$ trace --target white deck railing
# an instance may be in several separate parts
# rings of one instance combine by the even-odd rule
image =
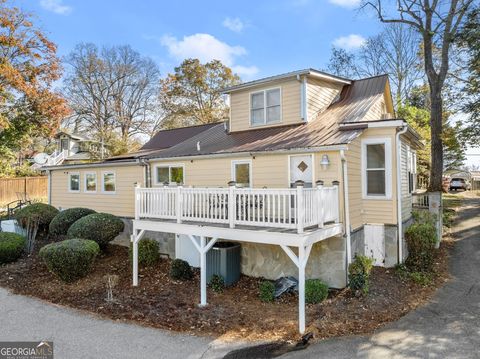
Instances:
[[[180,186],[176,187],[146,188],[137,187],[135,191],[135,215],[136,219],[146,218],[175,220],[179,223],[188,221],[223,224],[227,224],[232,228],[238,225],[269,227],[291,229],[297,229],[298,233],[303,233],[304,228],[316,226],[323,227],[326,222],[339,222],[339,194],[337,185],[329,187],[318,184],[316,188],[305,188],[300,185],[293,189],[288,188],[272,189],[246,188],[237,188],[233,186],[226,188],[189,188]]]

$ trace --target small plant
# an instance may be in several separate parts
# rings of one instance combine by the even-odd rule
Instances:
[[[155,239],[144,238],[139,241],[138,246],[138,264],[141,266],[151,266],[155,265],[160,258],[159,247],[159,243]],[[130,251],[129,249],[130,259],[134,258],[133,257],[133,245],[130,245]]]
[[[81,218],[91,214],[96,213],[94,210],[86,208],[77,207],[64,210],[57,214],[50,223],[49,228],[49,234],[55,236],[63,236],[67,234],[67,232],[71,225]]]
[[[360,291],[364,294],[368,294],[369,284],[369,279],[371,270],[373,266],[373,259],[366,256],[356,254],[354,260],[348,267],[349,277],[349,281],[348,285],[351,290],[355,291]]]
[[[107,299],[106,297],[107,302],[114,302],[113,291],[113,290],[116,286],[117,285],[119,280],[119,276],[117,275],[105,275],[104,278],[106,283],[107,293]]]
[[[92,240],[98,243],[101,248],[105,247],[112,240],[120,233],[124,230],[124,224],[121,219],[113,215],[105,213],[94,213],[81,218],[74,223],[69,229],[67,233],[67,238],[79,238]]]
[[[328,296],[328,285],[324,283],[318,279],[310,279],[305,281],[305,299],[306,303],[312,304],[316,304],[321,302],[325,300]]]
[[[193,275],[192,269],[191,269],[190,265],[185,261],[180,259],[176,259],[172,261],[170,271],[170,276],[172,279],[179,280],[188,280],[192,279]]]
[[[430,274],[421,272],[413,272],[409,273],[410,278],[416,283],[422,286],[428,286],[432,284],[432,279]]]
[[[410,272],[428,272],[432,270],[434,261],[435,247],[437,240],[436,229],[433,224],[427,222],[425,223],[414,223],[406,230],[405,234],[408,252],[408,256],[405,263]]]
[[[220,293],[224,291],[225,285],[223,277],[215,274],[215,275],[212,276],[210,280],[209,285],[212,289],[214,291]]]
[[[18,210],[15,214],[15,218],[20,226],[23,228],[27,228],[29,221],[38,220],[39,230],[43,234],[47,234],[48,232],[49,225],[53,219],[59,212],[56,208],[47,204],[43,203],[33,203],[35,204],[28,205]]]
[[[259,288],[259,297],[261,301],[266,302],[273,302],[275,298],[275,288],[274,284],[270,281],[265,280],[260,283]]]
[[[22,254],[25,248],[26,241],[25,237],[15,233],[4,232],[0,232],[0,265],[16,261]]]
[[[82,239],[70,239],[63,241],[49,244],[41,248],[39,255],[43,260],[50,271],[58,276],[62,280],[66,282],[72,282],[87,275],[91,270],[96,257],[100,250],[98,244],[94,241]]]

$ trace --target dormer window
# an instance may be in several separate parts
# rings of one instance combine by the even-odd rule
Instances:
[[[250,94],[250,122],[252,126],[257,126],[281,122],[281,92],[280,88],[271,89],[255,92]]]

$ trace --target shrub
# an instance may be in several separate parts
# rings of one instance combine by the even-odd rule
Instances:
[[[48,233],[48,229],[49,225],[53,219],[59,212],[56,208],[47,204],[43,203],[33,203],[35,204],[28,205],[20,209],[15,213],[15,217],[17,221],[22,228],[27,228],[28,222],[38,221],[39,227],[39,231],[44,233]]]
[[[92,240],[98,243],[100,247],[104,247],[118,235],[124,228],[124,224],[121,219],[113,215],[105,213],[94,213],[81,218],[74,223],[69,229],[67,233],[67,238],[79,238]]]
[[[436,230],[435,226],[427,222],[425,223],[414,223],[406,230],[405,234],[408,252],[408,256],[405,263],[410,272],[428,272],[432,270],[434,259],[435,246],[437,241]]]
[[[155,264],[160,258],[159,247],[159,243],[155,239],[144,238],[139,241],[138,246],[138,264],[141,266],[151,266]],[[130,245],[130,249],[129,251],[131,261],[133,256],[133,245]]]
[[[180,259],[176,259],[172,261],[170,271],[170,277],[176,280],[189,280],[193,277],[193,273],[191,268],[189,264],[185,261]]]
[[[49,244],[41,248],[39,255],[43,260],[50,271],[58,276],[62,280],[66,282],[72,282],[87,275],[91,270],[96,257],[100,250],[98,244],[92,240],[78,239],[70,239],[59,242]]]
[[[368,293],[369,285],[369,279],[371,270],[373,266],[373,259],[366,256],[356,254],[354,260],[348,267],[349,277],[349,282],[348,284],[349,288],[355,291],[361,290],[364,294]]]
[[[87,208],[72,208],[62,211],[56,215],[50,223],[49,228],[49,233],[56,236],[65,235],[67,234],[67,232],[71,225],[81,218],[91,214],[96,213],[95,211]]]
[[[266,302],[273,302],[275,298],[275,287],[273,283],[269,281],[265,280],[260,283],[259,288],[259,297],[261,301]]]
[[[324,283],[318,279],[310,279],[305,281],[305,299],[306,303],[312,304],[316,304],[321,302],[327,298],[328,294],[328,285]]]
[[[413,272],[409,273],[410,278],[416,283],[422,286],[428,286],[432,283],[432,279],[430,274],[421,272]]]
[[[209,284],[213,291],[221,293],[222,292],[223,292],[225,285],[223,277],[215,274],[211,278]]]
[[[21,256],[23,252],[25,247],[26,241],[25,237],[15,233],[0,232],[0,264],[10,263],[17,260]]]

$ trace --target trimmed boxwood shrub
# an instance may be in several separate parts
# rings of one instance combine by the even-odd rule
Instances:
[[[170,277],[176,280],[189,280],[193,277],[193,273],[191,268],[189,264],[185,261],[180,259],[176,259],[172,261],[170,271]]]
[[[22,228],[26,228],[29,221],[36,220],[38,219],[39,223],[39,231],[44,233],[48,232],[49,225],[53,219],[59,212],[56,208],[50,205],[43,203],[33,203],[35,204],[28,205],[18,210],[15,214],[15,218],[19,224]]]
[[[26,241],[25,237],[15,233],[0,232],[0,264],[10,263],[17,260],[22,254],[24,250]]]
[[[67,238],[79,238],[92,240],[98,243],[100,247],[104,247],[120,233],[124,230],[124,222],[119,218],[113,215],[105,213],[94,213],[81,218],[72,225],[67,232]]]
[[[91,270],[96,257],[100,253],[99,245],[95,242],[91,240],[79,239],[71,239],[49,244],[41,248],[39,255],[43,260],[50,271],[58,276],[62,280],[66,282],[72,282],[87,275]]]
[[[155,239],[144,238],[139,241],[138,246],[138,264],[141,266],[151,266],[155,264],[160,258],[159,247],[159,243]],[[131,243],[129,252],[130,256],[131,261],[133,257],[133,246]]]
[[[305,281],[305,299],[306,303],[312,304],[316,304],[322,302],[327,298],[328,294],[328,285],[324,283],[318,279],[310,279]]]
[[[212,276],[209,283],[210,288],[214,291],[219,293],[223,292],[223,291],[225,287],[225,283],[223,277],[220,275],[215,274],[215,275]]]
[[[49,234],[57,236],[66,235],[68,230],[72,224],[81,218],[91,214],[96,213],[96,211],[86,208],[82,208],[78,207],[64,210],[57,214],[50,223],[49,228]]]
[[[369,257],[356,254],[353,262],[349,265],[348,269],[349,277],[349,281],[348,286],[354,291],[361,290],[364,294],[368,293],[369,285],[369,281],[370,273],[373,267],[373,259]]]
[[[270,281],[265,280],[260,283],[259,288],[259,297],[261,301],[266,302],[273,302],[275,298],[275,288],[274,284]]]
[[[437,241],[436,228],[432,223],[428,222],[422,223],[414,223],[406,230],[405,234],[408,252],[408,256],[405,262],[407,268],[412,272],[428,272],[432,270],[434,261],[435,247]]]

